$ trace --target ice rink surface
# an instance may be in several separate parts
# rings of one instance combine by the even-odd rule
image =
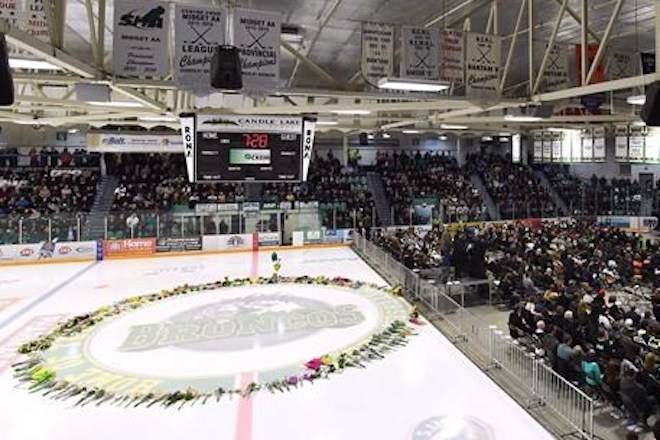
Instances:
[[[520,407],[484,375],[443,336],[430,325],[423,326],[407,346],[388,354],[384,360],[371,363],[366,369],[350,369],[327,380],[284,393],[258,393],[251,399],[234,399],[182,409],[97,407],[93,405],[74,407],[75,400],[55,401],[17,388],[9,366],[16,360],[16,347],[22,342],[47,331],[62,318],[86,312],[129,296],[146,294],[188,283],[195,284],[221,279],[271,274],[270,252],[193,256],[31,266],[0,267],[0,439],[5,440],[229,439],[244,440],[257,439],[344,440],[350,439],[481,440],[540,440],[553,438]],[[348,248],[281,251],[283,275],[340,276],[384,285],[384,281]],[[239,382],[249,381],[251,372],[245,372]],[[159,361],[176,363],[176,358]]]

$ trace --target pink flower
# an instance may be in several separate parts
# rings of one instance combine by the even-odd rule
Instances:
[[[290,376],[289,378],[288,376],[287,383],[290,385],[297,385],[298,381],[298,377],[296,376]]]
[[[309,369],[311,369],[317,371],[321,368],[322,362],[320,358],[314,358],[306,363],[305,366]]]

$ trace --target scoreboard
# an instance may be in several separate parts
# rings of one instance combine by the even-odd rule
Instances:
[[[181,118],[182,133],[184,144],[189,182],[297,182],[306,180],[313,144],[315,123],[313,119],[293,116],[245,115],[206,115],[184,114]]]

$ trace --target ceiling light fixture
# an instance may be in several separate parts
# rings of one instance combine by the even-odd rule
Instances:
[[[448,139],[449,138],[445,135],[441,135],[440,137],[439,135],[439,140],[443,141],[447,141]]]
[[[382,137],[385,139],[390,139],[391,137],[391,135],[390,134],[385,132],[385,133],[382,134]]]
[[[371,114],[371,110],[361,109],[340,109],[338,110],[333,110],[330,112],[336,114],[341,115],[367,115]]]
[[[132,101],[87,101],[87,104],[95,106],[104,107],[128,108],[137,108],[144,106],[140,103]]]
[[[629,96],[626,100],[628,104],[641,106],[645,104],[646,100],[646,95],[636,95],[632,96]]]
[[[542,120],[543,118],[536,116],[514,115],[507,115],[503,118],[507,121],[516,122],[537,122]]]
[[[164,116],[142,116],[138,117],[138,120],[145,122],[177,122],[177,118],[163,115]]]
[[[467,130],[468,128],[468,126],[463,125],[445,124],[441,124],[441,128],[445,130]]]
[[[378,82],[378,88],[383,89],[408,91],[427,92],[438,92],[446,90],[450,87],[449,83],[444,82],[402,78],[393,78],[383,77]]]
[[[407,134],[416,134],[420,133],[420,131],[415,129],[406,129],[402,130],[402,133]]]
[[[493,139],[492,136],[482,136],[481,140],[485,142],[489,142],[494,140]]]
[[[338,121],[326,120],[317,120],[316,125],[321,126],[336,126],[340,123]]]
[[[20,58],[9,58],[9,64],[10,68],[15,69],[21,69],[44,70],[62,70],[61,68],[53,64],[46,61]]]

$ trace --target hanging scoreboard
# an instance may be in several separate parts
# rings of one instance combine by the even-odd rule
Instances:
[[[246,115],[206,115],[184,114],[180,116],[189,182],[294,182],[305,181],[311,158],[315,127],[315,119],[292,116]]]

